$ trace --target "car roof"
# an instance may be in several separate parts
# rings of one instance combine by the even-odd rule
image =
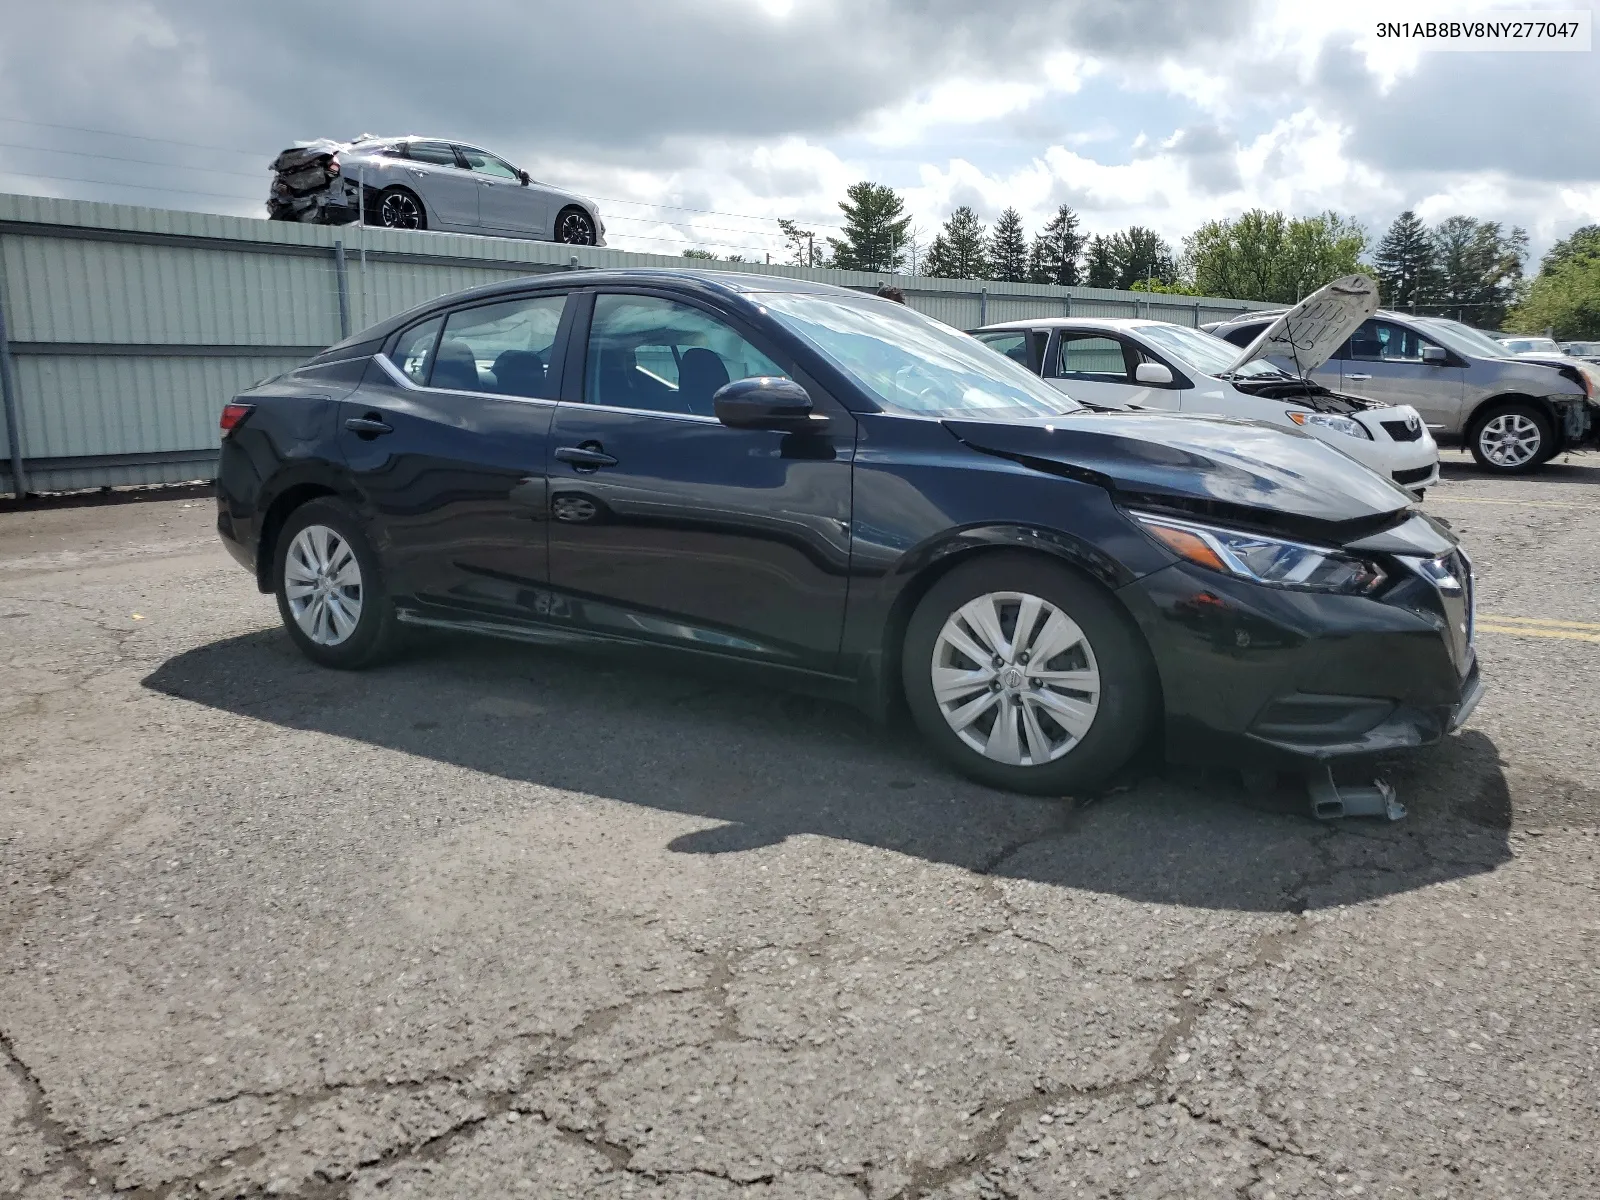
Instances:
[[[1142,318],[1066,317],[1044,317],[1035,319],[993,323],[973,330],[973,333],[1050,328],[1083,327],[1113,329],[1131,329],[1145,326],[1175,324],[1175,323]]]

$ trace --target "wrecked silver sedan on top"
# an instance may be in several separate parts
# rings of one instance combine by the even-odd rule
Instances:
[[[267,204],[269,219],[338,225],[364,219],[366,223],[397,229],[432,230],[548,240],[577,245],[604,245],[604,225],[594,201],[532,179],[529,174],[488,151],[465,143],[414,136],[381,138],[365,135],[351,142],[314,141],[286,149],[272,163],[274,177]]]

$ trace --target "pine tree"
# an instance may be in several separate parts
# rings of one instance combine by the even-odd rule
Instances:
[[[1110,257],[1115,266],[1114,283],[1107,285],[1126,290],[1136,281],[1150,279],[1171,283],[1175,281],[1176,269],[1171,247],[1154,231],[1145,227],[1131,226],[1126,230],[1112,235],[1106,240]]]
[[[1110,239],[1096,234],[1088,240],[1085,256],[1084,281],[1088,287],[1111,288],[1116,287],[1118,276],[1118,265],[1114,257]]]
[[[992,277],[997,280],[1019,282],[1027,279],[1029,264],[1028,246],[1023,227],[1021,215],[1014,207],[1008,207],[998,218],[989,240],[988,255]]]
[[[847,199],[838,204],[845,217],[842,239],[828,238],[833,251],[831,266],[842,269],[879,272],[897,271],[904,262],[904,250],[911,218],[903,214],[903,201],[891,187],[863,181],[847,187]]]
[[[1063,204],[1041,233],[1034,238],[1029,258],[1029,281],[1036,283],[1076,286],[1083,280],[1078,261],[1084,250],[1086,240],[1079,230],[1079,218],[1070,206]]]
[[[1465,216],[1453,216],[1441,221],[1432,233],[1438,255],[1440,282],[1432,307],[1435,312],[1485,328],[1497,328],[1520,290],[1528,241],[1527,232],[1515,226],[1506,234],[1498,222],[1481,221]]]
[[[1410,209],[1397,217],[1381,241],[1374,256],[1383,300],[1388,307],[1398,309],[1414,309],[1417,304],[1432,299],[1439,289],[1440,277],[1437,245],[1421,220]]]
[[[989,277],[986,230],[971,207],[964,205],[956,209],[929,247],[924,272],[927,276],[968,279],[985,279]]]

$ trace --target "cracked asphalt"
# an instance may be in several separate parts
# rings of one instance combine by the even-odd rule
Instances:
[[[1251,796],[1230,778],[1147,765],[1108,794],[1049,801],[994,794],[946,773],[907,732],[874,730],[849,710],[721,679],[583,654],[457,639],[430,640],[397,664],[358,676],[317,670],[279,632],[275,610],[216,544],[206,497],[0,512],[0,1198],[517,1197],[761,1198],[1593,1196],[1600,1193],[1600,782],[1600,456],[1587,455],[1528,480],[1488,480],[1455,463],[1427,505],[1462,529],[1478,564],[1488,696],[1464,732],[1385,769],[1411,811],[1403,822],[1314,823],[1292,790]]]

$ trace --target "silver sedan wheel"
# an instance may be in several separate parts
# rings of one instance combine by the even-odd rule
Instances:
[[[317,645],[334,646],[345,642],[355,630],[362,612],[363,586],[360,565],[350,544],[336,531],[324,525],[309,525],[297,534],[287,550],[284,567],[284,589],[290,612],[300,629]]]
[[[1541,447],[1542,437],[1538,425],[1526,415],[1518,412],[1504,412],[1491,417],[1479,432],[1479,445],[1485,457],[1498,466],[1517,467],[1525,465],[1536,457]]]
[[[383,226],[392,228],[417,229],[421,224],[421,211],[417,201],[404,192],[395,192],[383,198],[380,208],[380,221]]]
[[[1088,733],[1098,710],[1102,686],[1095,656],[1085,633],[1066,613],[1040,597],[1019,592],[995,592],[970,600],[948,618],[935,641],[931,665],[933,693],[948,726],[972,749],[997,762],[1017,766],[1037,766],[1057,760],[1077,746]]]
[[[594,228],[588,216],[580,211],[569,211],[561,217],[556,232],[556,241],[567,244],[590,245],[595,243]]]

